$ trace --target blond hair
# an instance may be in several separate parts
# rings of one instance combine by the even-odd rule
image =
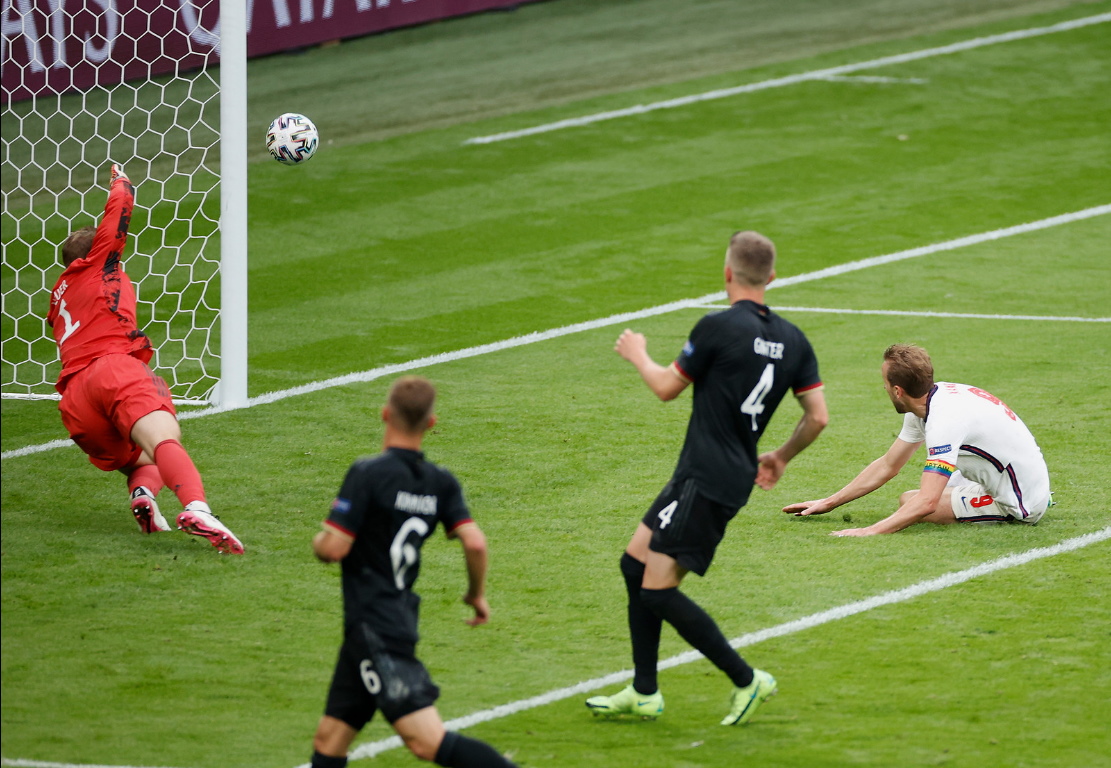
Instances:
[[[770,239],[754,231],[738,231],[731,237],[726,257],[726,262],[733,274],[735,282],[753,287],[762,288],[768,284],[774,270],[776,254],[775,247]]]

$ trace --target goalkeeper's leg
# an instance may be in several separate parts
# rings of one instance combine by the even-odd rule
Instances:
[[[204,487],[198,470],[180,441],[180,428],[174,414],[165,410],[156,410],[138,419],[131,430],[132,439],[153,459],[164,482],[176,495],[185,509],[177,517],[178,528],[190,534],[205,538],[220,552],[228,554],[243,554],[244,547],[234,533],[213,514],[206,503]]]
[[[156,465],[151,462],[123,469],[127,476],[131,510],[141,530],[145,533],[151,533],[170,530],[170,527],[160,512],[156,500],[157,495],[164,485],[163,481]]]

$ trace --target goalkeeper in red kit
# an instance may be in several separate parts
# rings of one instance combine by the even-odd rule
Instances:
[[[167,384],[146,365],[154,353],[149,339],[136,325],[136,293],[121,264],[134,202],[134,188],[120,166],[112,164],[109,194],[102,223],[72,232],[61,247],[64,270],[51,293],[48,319],[58,346],[62,367],[56,387],[62,397],[59,407],[62,420],[72,439],[88,456],[91,463],[105,471],[118,470],[127,476],[132,512],[143,533],[171,530],[154,500],[161,489],[168,485],[185,509],[176,517],[179,530],[207,539],[220,553],[243,554],[243,544],[208,508],[201,476],[181,442],[181,433]]]

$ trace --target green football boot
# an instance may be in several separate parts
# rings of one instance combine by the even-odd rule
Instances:
[[[597,696],[589,698],[585,703],[588,708],[596,715],[616,716],[623,715],[639,716],[643,719],[655,719],[662,715],[664,708],[664,700],[662,694],[658,691],[652,694],[644,695],[637,692],[632,685],[612,696]]]
[[[746,723],[752,716],[761,704],[777,692],[777,684],[775,678],[767,672],[754,668],[754,679],[749,685],[743,688],[738,687],[734,689],[731,700],[731,712],[721,721],[721,725],[740,725]]]

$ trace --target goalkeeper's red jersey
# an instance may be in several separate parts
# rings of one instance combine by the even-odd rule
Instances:
[[[69,379],[99,357],[116,353],[131,355],[147,363],[153,354],[149,338],[136,326],[136,296],[131,281],[123,270],[121,260],[125,249],[134,200],[133,187],[127,179],[121,177],[112,182],[104,216],[96,231],[89,254],[85,258],[74,261],[60,276],[52,291],[47,321],[52,327],[63,367],[55,388],[62,394]]]

